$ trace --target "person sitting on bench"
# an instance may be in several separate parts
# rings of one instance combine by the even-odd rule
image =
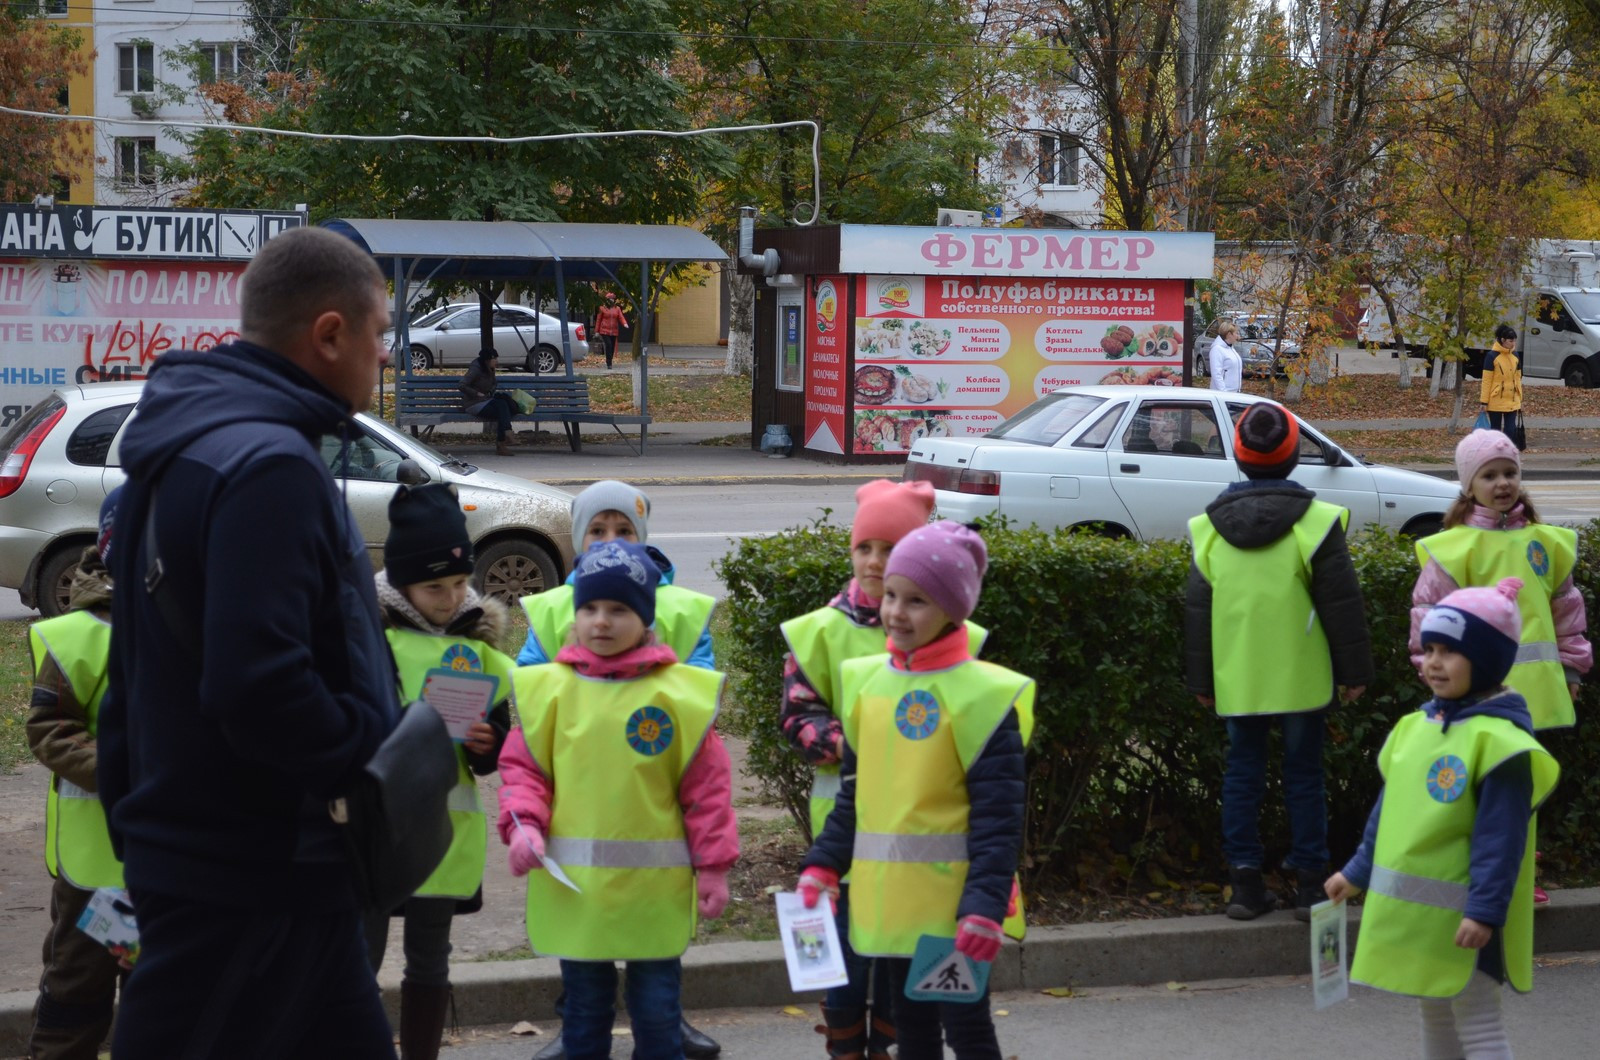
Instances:
[[[520,411],[510,394],[496,392],[496,373],[498,365],[498,353],[493,347],[483,348],[460,381],[459,388],[463,395],[463,410],[467,413],[496,423],[496,454],[503,456],[512,455],[509,447],[513,438],[510,419]]]

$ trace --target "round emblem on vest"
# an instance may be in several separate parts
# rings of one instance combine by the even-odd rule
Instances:
[[[663,710],[654,706],[646,706],[638,709],[629,717],[626,727],[626,737],[631,749],[646,756],[655,756],[666,750],[673,743],[674,729],[671,717]]]
[[[1459,798],[1465,791],[1468,783],[1467,768],[1463,760],[1454,755],[1445,755],[1438,759],[1430,768],[1427,779],[1428,794],[1435,800],[1442,803],[1450,803]]]
[[[921,740],[927,738],[937,729],[940,718],[940,706],[931,693],[924,690],[915,690],[902,697],[896,707],[895,724],[901,735],[912,740]]]
[[[457,672],[470,672],[477,673],[482,672],[483,668],[481,659],[475,651],[465,644],[457,643],[451,645],[444,653],[441,659],[441,666]]]
[[[1535,574],[1542,577],[1550,571],[1550,560],[1548,552],[1539,541],[1531,541],[1527,548],[1527,559],[1531,568]]]

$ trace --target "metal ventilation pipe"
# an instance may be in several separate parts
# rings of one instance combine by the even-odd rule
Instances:
[[[740,212],[738,253],[740,264],[744,269],[757,272],[764,276],[769,277],[777,275],[780,269],[780,258],[777,250],[770,248],[759,255],[753,254],[753,239],[754,227],[757,210],[755,206],[742,206]]]

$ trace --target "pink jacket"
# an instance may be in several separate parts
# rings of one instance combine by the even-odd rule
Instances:
[[[1586,608],[1581,594],[1569,576],[1558,588],[1550,603],[1560,660],[1567,671],[1569,682],[1577,681],[1577,675],[1588,673],[1593,664],[1593,649],[1586,637]],[[1420,672],[1422,660],[1420,637],[1421,623],[1434,604],[1459,587],[1451,575],[1430,558],[1414,585],[1410,615],[1409,648],[1413,664]],[[1528,524],[1521,504],[1507,513],[1503,523],[1498,512],[1476,504],[1464,525],[1484,530],[1519,529]]]
[[[714,727],[708,733],[682,779],[678,795],[692,861],[697,869],[726,872],[739,856],[737,824],[731,798],[732,768],[727,750]],[[547,836],[555,786],[533,759],[519,726],[505,740],[498,763],[501,780],[497,826],[502,842],[509,845],[516,830],[513,811],[526,827],[534,827]],[[575,644],[562,648],[555,661],[572,666],[590,677],[633,677],[658,666],[674,664],[678,661],[670,646],[649,644],[610,658],[600,657]]]

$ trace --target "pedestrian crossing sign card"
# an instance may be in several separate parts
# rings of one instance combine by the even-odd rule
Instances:
[[[918,941],[906,982],[905,995],[911,1000],[945,1002],[976,1002],[985,995],[992,962],[976,962],[954,949],[954,938],[924,935]]]
[[[1347,918],[1348,904],[1329,900],[1312,906],[1310,939],[1311,951],[1312,983],[1316,1009],[1321,1009],[1348,998]]]

